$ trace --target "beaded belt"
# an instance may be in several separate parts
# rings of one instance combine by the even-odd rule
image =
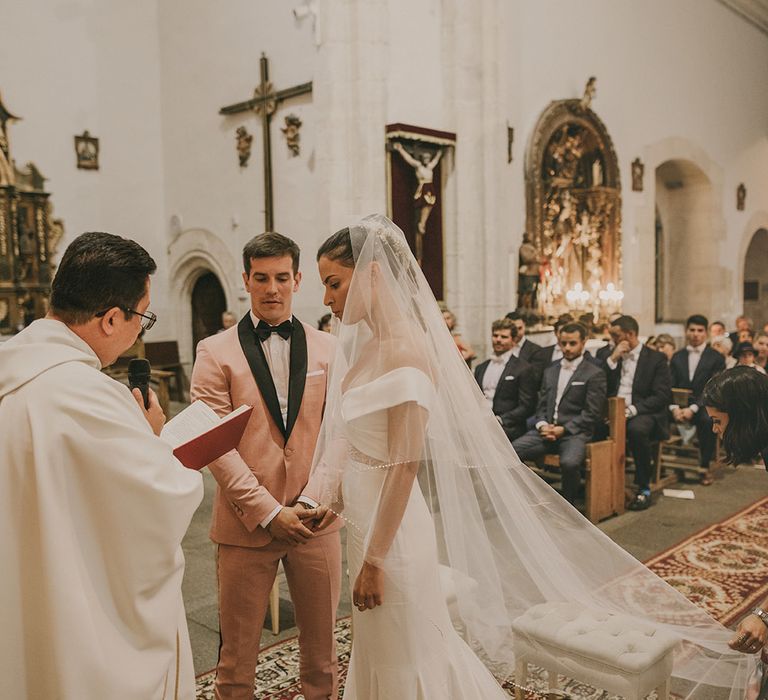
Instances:
[[[351,446],[350,445],[349,450],[351,459],[359,463],[369,465],[367,466],[380,467],[385,466],[386,463],[372,457],[362,452]]]

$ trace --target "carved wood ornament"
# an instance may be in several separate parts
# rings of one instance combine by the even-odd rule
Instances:
[[[535,247],[539,264],[539,280],[535,290],[524,298],[519,294],[518,307],[546,323],[563,312],[578,310],[604,314],[599,295],[611,283],[616,290],[621,286],[621,189],[618,163],[611,139],[605,126],[590,106],[595,95],[595,78],[590,78],[583,98],[554,101],[544,110],[537,123],[527,149],[525,163],[526,198],[527,202],[526,245]],[[590,294],[593,301],[576,309],[565,295],[577,286]]]

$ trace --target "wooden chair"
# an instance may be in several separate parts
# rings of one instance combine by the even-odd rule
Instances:
[[[585,482],[585,515],[592,522],[596,523],[606,518],[623,513],[625,509],[625,495],[624,491],[625,479],[626,436],[625,401],[619,396],[607,400],[607,418],[609,435],[607,439],[589,443],[587,447]],[[559,455],[545,455],[540,465],[528,464],[534,471],[547,480],[551,480],[552,470],[559,469]]]
[[[153,370],[161,370],[170,374],[174,379],[174,398],[178,401],[185,401],[186,379],[182,365],[180,361],[178,345],[177,341],[157,341],[144,343],[145,358],[150,362]]]
[[[660,444],[660,457],[657,468],[657,482],[665,486],[680,480],[688,473],[695,473],[699,478],[707,474],[712,475],[714,471],[718,469],[720,452],[720,441],[718,437],[713,463],[709,469],[703,468],[699,465],[699,449],[695,437],[688,444],[684,443],[676,423],[670,421],[670,438]],[[673,388],[672,393],[673,404],[684,407],[688,405],[691,392],[689,389]],[[671,473],[663,474],[667,470],[671,470]],[[705,410],[702,406],[699,410]]]

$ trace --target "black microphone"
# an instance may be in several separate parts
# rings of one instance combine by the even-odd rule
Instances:
[[[150,364],[148,360],[141,358],[134,358],[129,361],[128,368],[128,376],[130,389],[138,388],[141,392],[144,402],[145,408],[149,409],[149,383],[151,372]]]

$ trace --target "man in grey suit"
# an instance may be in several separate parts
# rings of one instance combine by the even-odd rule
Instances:
[[[584,353],[586,338],[585,328],[577,323],[568,323],[560,330],[559,343],[564,358],[545,370],[535,418],[535,428],[513,442],[513,446],[521,460],[535,460],[549,453],[559,454],[562,477],[562,489],[564,498],[574,504],[580,486],[580,473],[586,460],[586,445],[593,437],[596,428],[604,414],[607,392],[606,374],[602,369],[586,359]]]

